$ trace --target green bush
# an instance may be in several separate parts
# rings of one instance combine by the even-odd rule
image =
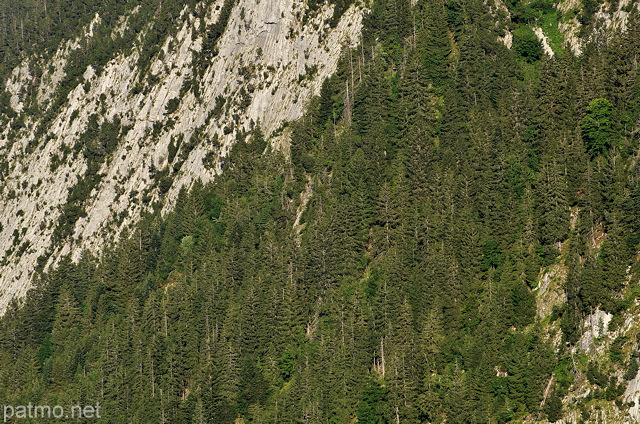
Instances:
[[[538,61],[542,55],[542,44],[535,34],[532,29],[527,26],[522,26],[513,31],[513,47],[519,57],[528,62]]]

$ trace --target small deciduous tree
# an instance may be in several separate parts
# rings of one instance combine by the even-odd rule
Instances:
[[[609,100],[602,98],[598,98],[591,101],[587,109],[587,113],[583,119],[581,125],[582,138],[588,153],[593,157],[603,154],[611,147],[615,137],[615,128],[613,115],[614,113],[612,104]]]

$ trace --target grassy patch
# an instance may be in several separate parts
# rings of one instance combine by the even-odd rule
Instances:
[[[563,43],[564,45],[564,38],[558,27],[558,18],[556,10],[552,8],[552,10],[544,14],[540,21],[541,27],[545,35],[547,36],[549,45],[556,55],[562,56],[564,52]]]

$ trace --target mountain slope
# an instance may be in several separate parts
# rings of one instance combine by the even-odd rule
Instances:
[[[13,297],[25,295],[36,264],[47,267],[69,252],[76,260],[84,249],[99,251],[101,246],[137,220],[141,212],[158,200],[161,207],[170,208],[180,187],[198,178],[207,181],[222,170],[225,157],[239,134],[259,125],[268,136],[287,122],[299,118],[311,97],[318,94],[323,80],[334,72],[343,47],[358,42],[363,6],[353,6],[336,19],[333,6],[327,4],[313,11],[298,2],[216,2],[185,5],[169,24],[161,6],[156,13],[157,22],[143,25],[129,50],[107,45],[133,30],[130,22],[143,12],[140,7],[121,16],[113,28],[104,27],[98,13],[80,37],[66,43],[49,59],[26,58],[12,73],[6,84],[12,109],[19,114],[6,125],[1,146],[4,158],[2,221],[0,249],[3,253],[0,306],[2,311]]]
[[[360,41],[351,50],[308,53],[309,58],[333,55],[336,71],[324,81],[308,79],[321,68],[282,66],[286,86],[256,79],[252,63],[231,52],[244,48],[258,56],[257,46],[236,44],[253,16],[268,15],[258,27],[271,29],[279,17],[264,6],[187,8],[206,22],[230,16],[225,28],[212,24],[196,53],[179,47],[189,45],[187,12],[174,11],[175,36],[163,54],[163,38],[150,30],[133,49],[137,68],[150,70],[115,91],[117,100],[97,99],[111,108],[92,116],[92,104],[77,108],[79,151],[73,161],[84,181],[65,194],[64,220],[52,218],[53,266],[36,275],[21,305],[11,304],[0,322],[0,404],[101,404],[104,422],[506,423],[511,422],[634,422],[638,420],[638,296],[640,236],[638,162],[640,110],[640,77],[636,58],[640,48],[638,3],[507,2],[378,0],[365,11],[339,2],[333,6],[307,2],[309,15],[320,13],[330,29]],[[147,193],[132,184],[119,195],[121,210],[145,211],[111,226],[121,239],[110,244],[105,233],[88,236],[101,208],[92,205],[101,186],[105,200],[117,172],[148,180]],[[110,84],[96,82],[115,62],[93,62],[84,89],[85,66],[71,67],[72,97]],[[169,66],[192,55],[194,82],[185,86]],[[278,92],[307,92],[308,102],[282,100],[280,108],[259,110]],[[208,63],[226,63],[234,57],[240,77],[213,75]],[[319,22],[291,13],[302,29],[324,39]],[[105,113],[134,101],[144,101],[131,109],[140,119]],[[17,107],[25,67],[9,81]],[[79,253],[83,242],[68,244],[84,230],[93,252]],[[74,125],[51,114],[56,132]],[[137,10],[116,23],[135,27]],[[14,182],[15,195],[25,200],[28,184],[20,191]],[[220,81],[221,87],[199,84],[195,81]],[[270,52],[292,58],[292,50]],[[91,37],[100,37],[96,18]],[[17,241],[12,262],[22,249]],[[283,38],[295,39],[295,28]],[[63,157],[65,147],[51,152]],[[95,177],[101,168],[110,176]]]

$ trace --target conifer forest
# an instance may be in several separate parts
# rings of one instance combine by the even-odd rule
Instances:
[[[343,49],[335,72],[325,79],[299,119],[284,122],[276,132],[266,133],[259,122],[234,132],[234,145],[225,156],[205,155],[202,166],[220,166],[215,178],[183,185],[170,209],[161,203],[180,167],[199,135],[169,144],[169,166],[155,169],[150,181],[156,197],[130,200],[141,207],[140,219],[96,251],[86,250],[78,259],[67,255],[48,267],[45,256],[35,266],[30,291],[12,301],[0,320],[0,405],[100,405],[100,419],[16,420],[11,422],[182,423],[292,423],[369,424],[566,422],[634,422],[631,412],[640,402],[628,393],[640,364],[640,144],[640,9],[635,2],[584,0],[570,10],[548,0],[368,0],[357,45]],[[108,0],[1,0],[0,5],[0,80],[4,84],[24,56],[51,57],[60,43],[75,36],[98,14],[103,18],[94,43],[72,53],[52,104],[63,108],[90,63],[98,69],[142,39],[149,57],[140,56],[138,66],[149,68],[183,8],[197,17],[214,1]],[[69,193],[53,233],[53,245],[63,245],[84,212],[126,128],[116,120],[105,123],[95,116],[77,145],[77,158],[88,166]],[[200,27],[206,38],[192,64],[194,82],[202,65],[217,55],[216,44],[237,1],[220,1],[219,23]],[[33,103],[16,112],[9,93],[0,94],[0,122],[14,129],[42,113]],[[305,0],[303,15],[332,6],[334,27],[354,0]],[[625,28],[602,27],[597,14],[608,8],[626,11]],[[559,28],[570,19],[580,24],[581,51],[577,54]],[[133,7],[138,8],[130,30],[113,39],[112,30]],[[596,327],[595,349],[585,349],[585,333]],[[16,249],[28,249],[15,232]],[[544,44],[536,33],[539,28],[547,35]],[[287,143],[272,143],[283,133]],[[225,97],[215,102],[224,110]]]

